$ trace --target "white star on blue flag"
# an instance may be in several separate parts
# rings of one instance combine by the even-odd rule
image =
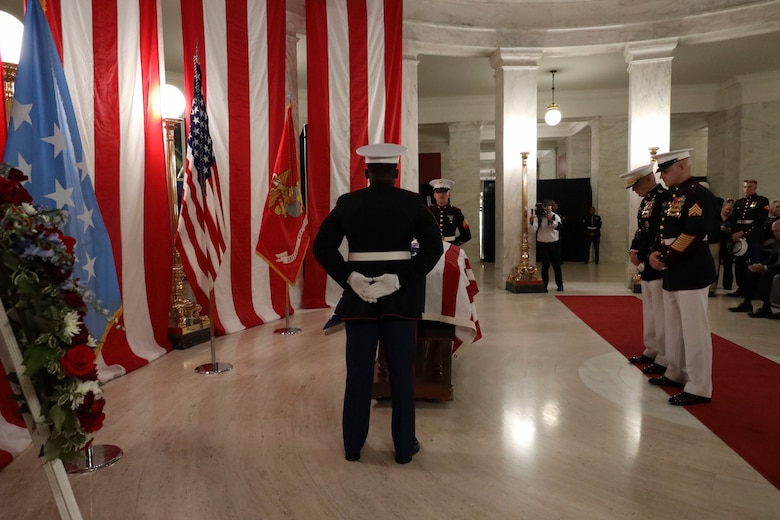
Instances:
[[[22,47],[15,85],[15,94],[4,160],[27,174],[30,179],[25,185],[36,203],[67,211],[70,217],[63,233],[76,238],[74,275],[80,284],[112,317],[121,310],[121,300],[111,244],[98,207],[91,179],[88,175],[80,175],[84,160],[81,140],[61,61],[44,14],[38,0],[27,1]],[[89,305],[89,310],[85,322],[90,333],[99,340],[108,332],[109,320]]]

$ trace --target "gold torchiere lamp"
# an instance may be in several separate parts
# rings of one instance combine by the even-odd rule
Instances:
[[[162,88],[162,112],[165,131],[167,185],[172,243],[172,288],[169,311],[169,336],[175,349],[184,349],[208,341],[210,336],[210,318],[200,316],[201,306],[184,297],[184,273],[180,255],[175,246],[175,239],[178,223],[179,212],[178,207],[176,159],[175,144],[175,130],[179,126],[185,106],[185,98],[179,89],[174,86],[165,84]]]
[[[522,230],[520,251],[521,255],[520,264],[514,267],[507,279],[505,289],[514,293],[529,293],[544,292],[544,286],[542,281],[538,277],[536,266],[531,265],[530,261],[528,237],[528,202],[527,179],[527,159],[530,152],[521,152],[522,162],[522,215],[521,219],[522,223]]]
[[[3,62],[4,96],[6,119],[3,124],[9,125],[14,95],[14,87],[22,42],[23,28],[23,23],[13,16],[6,12],[0,10],[0,56]]]

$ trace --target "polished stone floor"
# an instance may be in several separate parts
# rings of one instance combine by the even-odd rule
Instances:
[[[274,335],[281,321],[216,339],[217,361],[233,363],[235,369],[218,375],[197,375],[193,368],[210,360],[208,344],[173,352],[144,368],[106,384],[108,417],[96,443],[121,446],[125,456],[113,467],[69,477],[84,518],[91,519],[530,519],[636,519],[780,519],[780,492],[684,409],[668,405],[664,391],[646,384],[645,377],[555,298],[556,294],[513,294],[493,287],[492,264],[475,268],[481,291],[476,300],[484,339],[460,350],[453,364],[454,401],[418,403],[417,434],[423,448],[410,465],[395,465],[389,429],[390,407],[384,402],[375,404],[368,441],[359,463],[345,462],[341,445],[340,417],[344,375],[343,332],[325,336],[320,330],[330,311],[300,311],[291,317],[291,325],[304,329],[300,335]],[[45,477],[30,448],[0,473],[0,520],[52,519],[58,516]],[[780,355],[780,322],[726,312],[735,300],[722,295],[709,299],[712,331],[776,361]],[[625,265],[564,265],[565,295],[630,294],[624,282]]]

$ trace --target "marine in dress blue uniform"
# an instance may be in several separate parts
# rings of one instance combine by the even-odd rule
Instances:
[[[630,245],[629,258],[632,264],[636,266],[640,274],[643,320],[643,332],[644,350],[641,355],[630,357],[629,362],[639,364],[650,363],[641,370],[648,374],[664,374],[669,362],[666,357],[662,277],[662,272],[653,268],[649,262],[649,256],[653,249],[658,233],[662,215],[668,201],[668,192],[661,184],[656,182],[652,164],[647,164],[620,175],[626,182],[626,189],[630,189],[642,198],[637,213],[637,229]]]
[[[433,268],[444,251],[436,223],[418,194],[394,187],[399,156],[407,150],[401,145],[382,143],[358,148],[357,153],[366,158],[366,174],[370,182],[369,187],[340,196],[335,206],[322,223],[313,245],[314,256],[327,273],[345,289],[334,313],[345,322],[347,375],[343,411],[343,434],[345,457],[351,461],[358,460],[369,430],[370,405],[377,346],[381,340],[387,361],[392,397],[392,434],[397,463],[408,463],[419,449],[415,434],[414,370],[416,343],[416,326],[423,310],[425,277]],[[345,260],[339,248],[344,238],[348,241],[349,253]],[[412,257],[410,249],[413,238],[419,243],[419,252]]]
[[[691,178],[689,149],[656,155],[663,182],[670,188],[670,201],[662,217],[655,251],[649,256],[652,267],[663,271],[663,285],[666,349],[669,365],[664,375],[649,380],[652,385],[684,387],[683,391],[671,397],[668,402],[675,405],[710,403],[712,394],[712,345],[708,314],[708,290],[716,275],[707,240],[712,211],[712,197],[708,191]]]
[[[761,262],[763,258],[764,229],[766,224],[769,212],[769,202],[767,198],[756,193],[757,181],[752,179],[748,179],[743,182],[743,192],[745,196],[734,203],[734,208],[730,220],[733,242],[743,238],[747,241],[748,248],[746,253],[734,258],[734,264],[735,276],[738,288],[731,296],[744,296],[743,287],[747,273],[747,268],[749,264]]]
[[[469,225],[461,210],[450,203],[451,190],[455,182],[448,179],[434,179],[428,183],[434,190],[434,196],[436,203],[428,207],[433,214],[439,226],[440,233],[443,241],[459,246],[469,241],[472,237]]]

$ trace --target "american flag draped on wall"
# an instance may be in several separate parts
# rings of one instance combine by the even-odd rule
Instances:
[[[192,290],[203,298],[208,298],[219,268],[222,256],[226,248],[224,237],[225,226],[218,169],[214,158],[212,142],[209,130],[208,117],[202,91],[202,80],[200,63],[195,61],[194,88],[190,117],[190,134],[188,138],[187,161],[181,209],[176,240],[176,246],[180,251],[183,264]]]
[[[364,161],[354,153],[358,147],[371,143],[388,142],[401,143],[402,63],[402,2],[398,0],[306,0],[308,123],[308,195],[307,206],[311,234],[315,236],[322,221],[330,211],[339,195],[365,187]],[[306,262],[304,276],[303,307],[322,307],[336,304],[343,290],[326,275],[317,262]]]
[[[224,234],[226,249],[214,284],[215,326],[218,333],[228,333],[278,319],[285,314],[287,286],[281,278],[272,274],[268,265],[254,252],[269,184],[269,177],[283,128],[285,100],[285,71],[286,21],[285,2],[274,0],[181,0],[185,60],[185,93],[193,93],[191,58],[198,53],[201,63],[204,94],[216,163],[219,167],[219,177],[226,228]],[[208,309],[208,295],[195,292],[199,304]]]
[[[63,66],[83,147],[80,172],[91,176],[95,193],[111,243],[123,304],[122,322],[127,331],[111,330],[98,361],[101,380],[110,379],[144,365],[168,351],[167,322],[171,277],[171,235],[169,221],[162,121],[157,111],[162,68],[157,0],[68,0],[46,0],[46,18],[62,40],[54,42],[61,51]],[[0,421],[0,459],[4,450],[12,454],[18,453],[5,421]],[[75,216],[71,220],[85,224]]]

